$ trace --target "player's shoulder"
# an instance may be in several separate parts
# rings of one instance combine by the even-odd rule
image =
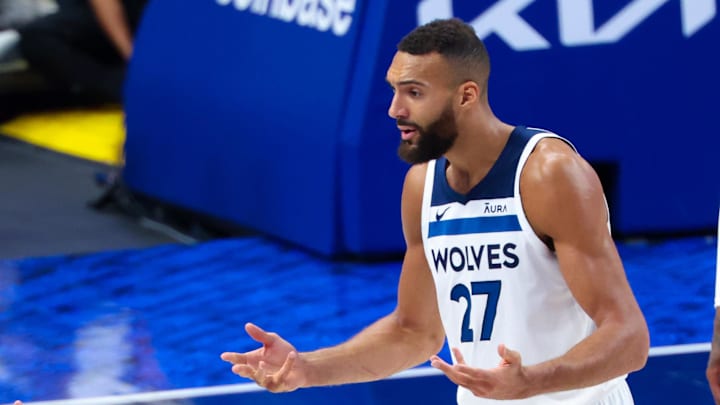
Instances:
[[[582,173],[592,169],[567,141],[562,138],[554,137],[547,137],[540,140],[529,155],[523,171],[524,182],[538,182],[547,185],[565,179],[570,175]]]
[[[406,173],[405,180],[403,187],[401,208],[402,216],[403,230],[408,246],[412,243],[422,243],[421,230],[420,222],[421,222],[422,205],[425,181],[425,175],[428,169],[428,163],[419,163],[411,166]]]
[[[402,199],[405,204],[419,205],[422,200],[425,184],[426,175],[428,168],[428,163],[417,163],[419,164],[414,164],[407,170],[403,186]]]
[[[569,144],[564,139],[548,137],[539,141],[527,160],[520,177],[520,186],[523,203],[528,211],[534,211],[535,215],[529,212],[529,216],[535,216],[564,207],[566,211],[580,205],[586,205],[589,200],[603,201],[602,197],[603,191],[598,177],[591,165]],[[537,211],[531,208],[538,207]]]
[[[525,214],[538,236],[554,238],[580,227],[579,222],[589,222],[586,218],[595,218],[594,214],[605,210],[602,186],[593,168],[564,139],[548,137],[540,140],[528,157],[520,178],[520,193]]]
[[[429,164],[427,162],[414,164],[407,170],[405,178],[405,187],[411,187],[413,188],[418,187],[422,189],[422,187],[424,184]]]

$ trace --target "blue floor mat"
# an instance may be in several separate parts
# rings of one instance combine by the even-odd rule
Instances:
[[[0,262],[0,403],[15,399],[42,400],[242,383],[218,357],[222,351],[246,351],[257,347],[243,332],[244,323],[250,320],[291,340],[301,351],[339,343],[394,308],[400,263],[395,261],[379,263],[333,262],[257,237],[213,241],[195,245],[166,245],[145,249],[116,251],[85,255],[44,257]],[[618,245],[631,284],[650,325],[652,346],[709,342],[712,331],[716,239],[699,237],[660,242],[623,244]]]

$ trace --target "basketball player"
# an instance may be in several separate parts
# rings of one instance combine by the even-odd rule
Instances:
[[[713,335],[711,345],[711,349],[706,374],[711,391],[716,405],[720,405],[720,211],[719,209],[718,220],[718,239],[716,277],[715,296],[714,303],[716,311],[714,320]]]
[[[400,277],[397,308],[341,345],[302,354],[280,336],[248,323],[245,331],[263,347],[247,353],[222,353],[221,358],[233,364],[232,371],[276,393],[301,388],[378,380],[428,360],[458,386],[457,402],[462,405],[503,402],[509,404],[633,404],[624,376],[643,367],[649,353],[649,330],[628,283],[608,226],[608,213],[599,178],[568,141],[544,130],[506,124],[494,115],[488,103],[489,60],[484,46],[471,27],[456,19],[431,22],[410,32],[399,44],[386,78],[394,93],[388,114],[397,121],[401,142],[398,154],[412,165],[406,175],[402,198],[402,224],[407,246]],[[436,355],[447,337],[453,364],[448,364]],[[532,94],[518,93],[517,97],[536,97]]]

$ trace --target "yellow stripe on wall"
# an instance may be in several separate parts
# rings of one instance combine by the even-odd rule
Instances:
[[[121,107],[109,107],[98,109],[70,110],[29,114],[18,117],[0,126],[0,132],[22,141],[59,152],[85,159],[112,165],[119,165],[122,161],[124,139],[125,141],[124,115]]]

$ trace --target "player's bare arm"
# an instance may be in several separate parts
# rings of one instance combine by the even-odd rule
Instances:
[[[714,320],[713,332],[713,336],[711,344],[711,348],[706,371],[706,375],[715,403],[720,405],[720,309],[716,309]]]
[[[390,314],[367,328],[346,343],[336,347],[305,354],[303,358],[313,366],[309,386],[369,381],[380,379],[421,363],[441,349],[444,337],[436,301],[428,297],[434,297],[434,284],[424,254],[421,235],[420,214],[426,164],[413,166],[407,173],[403,189],[401,211],[402,223],[407,247],[403,262],[398,289],[398,299],[396,309]]]
[[[121,1],[115,0],[91,0],[89,3],[100,25],[120,54],[125,60],[129,60],[132,53],[133,43],[132,34],[125,15],[124,7]]]
[[[288,391],[303,387],[334,385],[377,380],[422,363],[440,350],[444,341],[444,334],[437,307],[434,285],[424,254],[421,235],[420,215],[422,195],[426,165],[412,166],[407,175],[403,189],[402,206],[402,221],[407,247],[400,276],[397,307],[393,312],[374,323],[346,342],[337,346],[311,352],[297,353],[292,345],[276,334],[258,333],[251,324],[247,330],[251,337],[263,344],[262,348],[246,353],[224,353],[221,358],[233,364],[233,372],[241,376],[252,379],[258,384],[275,392]]]
[[[645,320],[628,283],[621,260],[607,226],[607,209],[599,179],[590,165],[561,140],[547,139],[539,143],[535,151],[531,154],[521,177],[520,190],[527,217],[536,233],[542,238],[552,242],[557,255],[561,271],[575,299],[597,326],[597,330],[562,356],[553,360],[527,367],[529,380],[535,394],[590,386],[642,368],[647,360],[649,345],[649,334]]]

